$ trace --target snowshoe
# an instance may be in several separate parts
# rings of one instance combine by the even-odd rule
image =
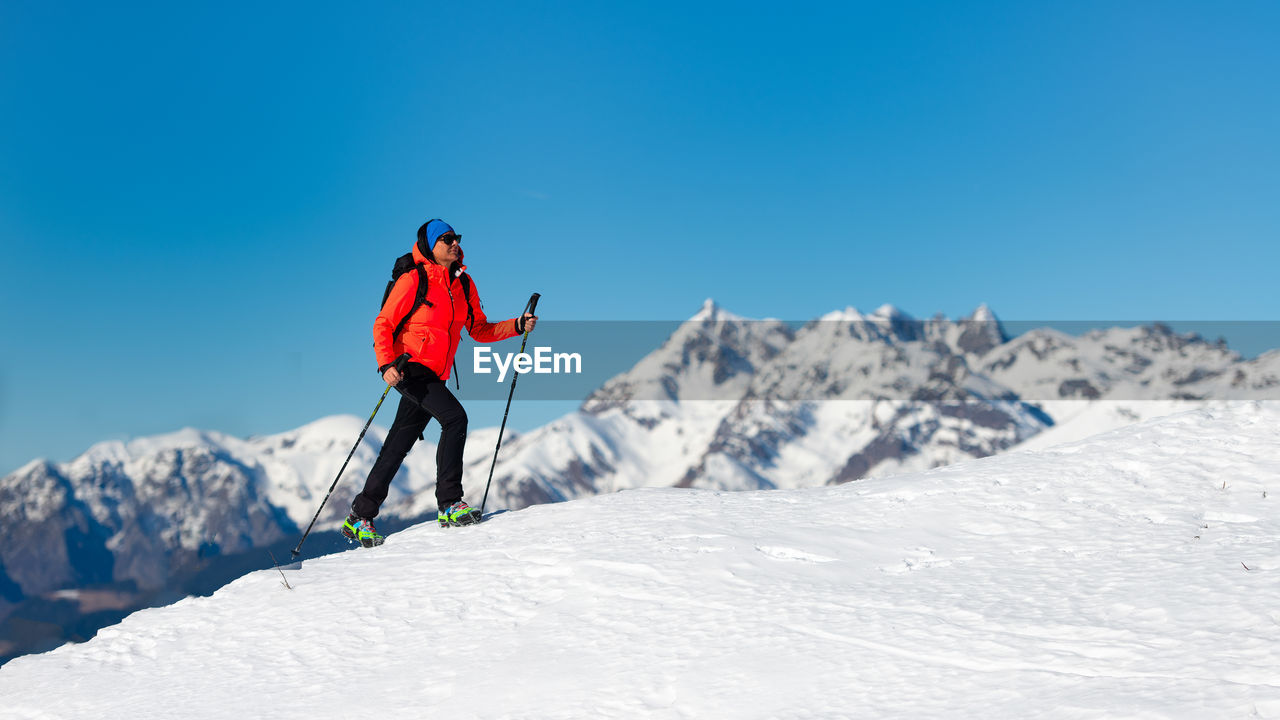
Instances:
[[[441,527],[462,526],[480,523],[481,516],[479,511],[470,507],[463,501],[459,501],[438,510],[438,522]]]
[[[384,537],[377,532],[371,519],[360,518],[353,514],[349,514],[342,526],[342,534],[350,541],[359,543],[362,547],[369,548],[380,545],[384,542]]]

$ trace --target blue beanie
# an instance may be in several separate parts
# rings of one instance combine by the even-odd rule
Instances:
[[[418,234],[418,239],[429,248],[434,245],[439,236],[450,232],[454,232],[453,228],[447,223],[439,219],[432,219],[420,228]]]

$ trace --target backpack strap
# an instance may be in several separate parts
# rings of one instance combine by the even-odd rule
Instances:
[[[381,307],[385,307],[386,303],[395,284],[401,276],[407,273],[416,271],[417,281],[413,303],[408,311],[398,322],[393,331],[393,342],[402,333],[410,317],[424,304],[430,307],[435,305],[426,299],[428,284],[428,277],[423,267],[415,262],[413,254],[409,253],[398,257],[394,265],[391,279],[387,284]]]
[[[471,327],[474,323],[474,313],[470,301],[472,289],[471,284],[471,279],[466,272],[462,272],[459,277],[461,283],[464,291],[464,299],[467,309],[468,322],[467,323],[468,332],[470,332]]]
[[[399,337],[411,316],[421,307],[425,304],[430,307],[434,307],[434,304],[427,300],[426,297],[428,286],[428,277],[423,267],[415,264],[414,270],[417,274],[417,286],[415,292],[414,302],[406,314],[399,321],[393,332],[393,340]]]

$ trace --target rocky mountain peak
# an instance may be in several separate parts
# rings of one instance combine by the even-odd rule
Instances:
[[[598,413],[623,404],[641,400],[674,401],[737,398],[760,365],[773,357],[792,340],[793,332],[786,324],[775,320],[752,320],[727,312],[709,299],[696,314],[678,326],[661,346],[643,358],[630,370],[609,380],[583,403],[582,410],[589,413]]]
[[[692,323],[701,322],[740,321],[746,319],[730,313],[725,310],[715,301],[711,298],[707,298],[697,312],[687,320]]]
[[[973,356],[982,356],[1011,339],[995,313],[984,302],[968,316],[959,321],[961,330],[955,342],[957,348],[963,353]]]

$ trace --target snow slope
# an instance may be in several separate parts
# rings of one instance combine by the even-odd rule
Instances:
[[[446,531],[424,524],[391,536],[383,547],[318,558],[286,571],[291,591],[275,570],[252,573],[209,596],[137,613],[86,643],[14,660],[0,669],[0,696],[5,718],[310,718],[320,716],[495,718],[1128,717],[1280,717],[1280,411],[1273,406],[1249,403],[1164,417],[1058,447],[961,463],[923,473],[812,489],[742,492],[647,488],[506,513],[477,528]]]

